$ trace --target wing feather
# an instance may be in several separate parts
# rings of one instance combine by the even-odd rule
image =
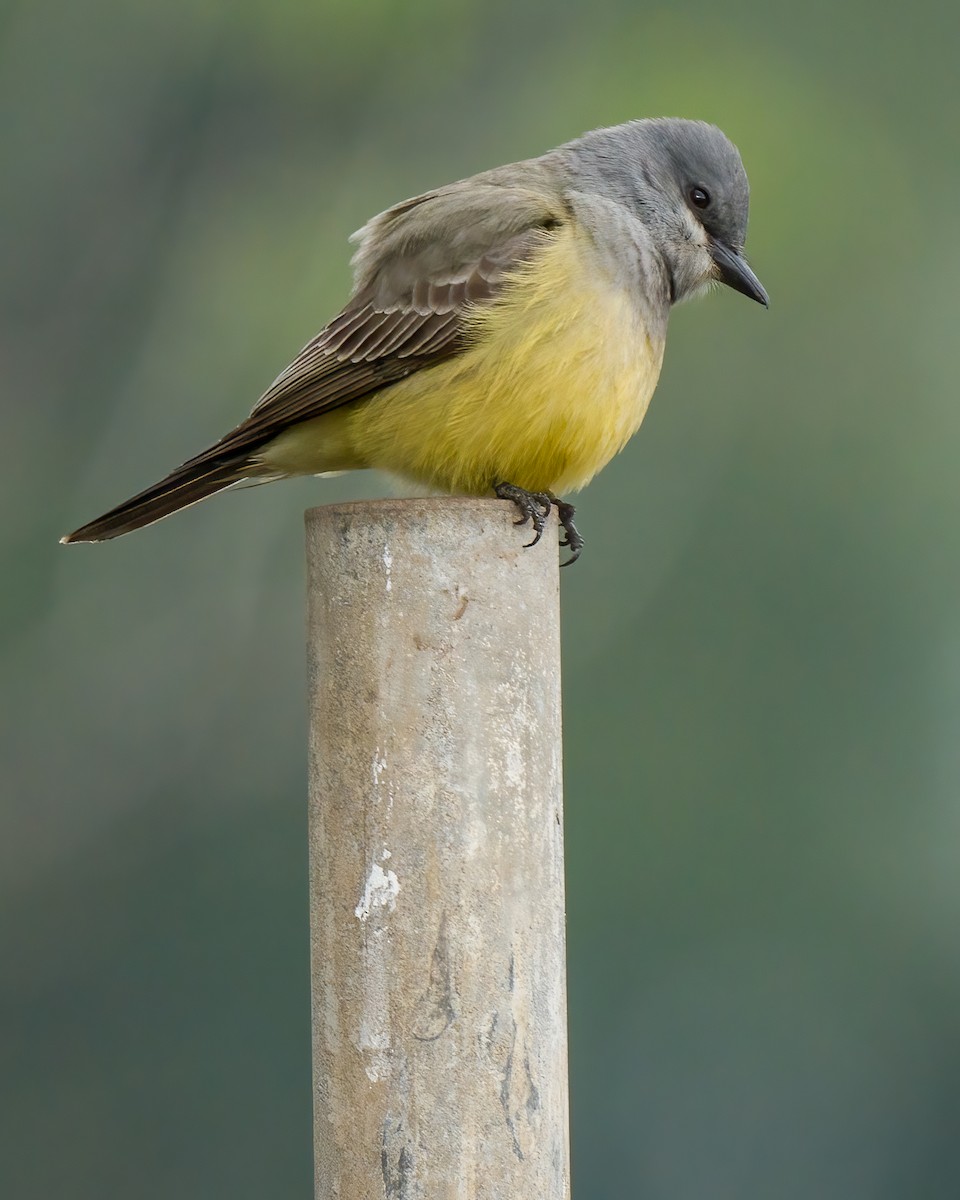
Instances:
[[[347,305],[302,350],[263,394],[249,417],[201,456],[256,449],[286,428],[371,393],[463,350],[466,315],[474,305],[494,302],[511,272],[530,258],[566,217],[558,201],[538,192],[504,186],[482,188],[479,203],[461,184],[405,202],[374,219],[360,234],[358,286]],[[451,214],[457,215],[456,236],[450,235]],[[472,239],[468,227],[473,214],[477,228]],[[501,232],[491,237],[490,230],[498,226]]]

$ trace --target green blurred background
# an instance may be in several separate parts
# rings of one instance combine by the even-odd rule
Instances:
[[[693,2],[446,0],[273,0],[8,0],[0,9],[0,394],[3,403],[0,899],[2,985],[0,1191],[12,1200],[309,1196],[311,1171],[306,865],[302,509],[325,500],[377,494],[384,480],[301,481],[224,496],[143,533],[103,547],[60,548],[57,536],[155,479],[244,416],[261,389],[345,297],[349,232],[403,196],[637,115],[707,117],[740,144],[754,188],[748,254],[773,297],[770,313],[727,291],[675,313],[662,383],[641,434],[580,499],[586,555],[563,579],[570,1009],[575,1194],[665,1200],[954,1200],[960,1193],[960,556],[957,551],[956,236],[959,8],[942,4]]]

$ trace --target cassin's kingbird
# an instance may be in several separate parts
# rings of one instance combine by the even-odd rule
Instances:
[[[767,294],[743,257],[748,214],[748,183],[738,151],[719,129],[703,122],[653,118],[593,131],[538,158],[497,168],[404,201],[375,217],[353,236],[355,282],[350,300],[267,389],[245,421],[163,480],[62,539],[66,542],[104,540],[140,528],[241,481],[378,468],[438,491],[475,495],[494,494],[514,501],[538,540],[551,505],[555,503],[574,558],[582,546],[570,506],[557,495],[582,488],[624,445],[640,426],[659,376],[670,307],[719,280],[766,306]]]

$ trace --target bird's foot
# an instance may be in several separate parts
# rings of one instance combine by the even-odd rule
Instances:
[[[551,495],[551,499],[557,510],[559,521],[566,535],[560,542],[561,547],[568,547],[571,552],[570,556],[561,566],[570,565],[579,558],[585,541],[574,523],[575,507],[571,504]]]
[[[514,523],[518,525],[532,524],[534,531],[534,537],[524,548],[529,548],[539,542],[554,500],[549,494],[540,492],[530,492],[517,486],[504,482],[495,485],[493,489],[498,498],[512,501],[518,509],[520,515]]]
[[[561,566],[569,565],[577,560],[585,542],[573,521],[575,510],[573,505],[548,492],[530,492],[515,485],[502,482],[495,485],[493,489],[498,498],[512,501],[518,509],[520,515],[514,524],[521,525],[531,522],[534,530],[534,538],[526,544],[527,548],[539,542],[552,506],[556,506],[559,522],[566,534],[559,544],[570,549],[572,555]]]

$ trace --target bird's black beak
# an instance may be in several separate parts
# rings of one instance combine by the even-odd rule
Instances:
[[[722,281],[735,290],[768,307],[769,301],[766,291],[743,257],[720,241],[714,240],[710,243],[709,251],[718,269]]]

